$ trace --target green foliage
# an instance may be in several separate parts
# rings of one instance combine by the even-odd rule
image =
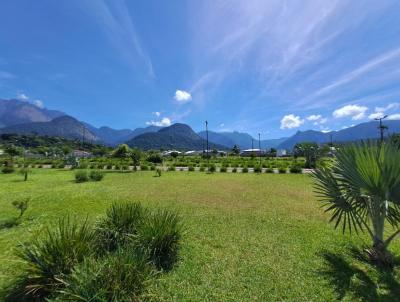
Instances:
[[[139,227],[142,223],[143,219],[147,215],[145,211],[139,203],[124,203],[122,204],[113,204],[106,212],[106,216],[99,221],[96,225],[97,250],[101,253],[114,251],[130,242],[137,234]]]
[[[70,275],[68,275],[62,281],[65,286],[56,301],[96,301],[100,302],[113,301],[142,301],[146,298],[148,284],[151,282],[155,274],[149,265],[146,258],[128,250],[120,250],[103,258],[97,259],[89,258],[75,268]]]
[[[257,173],[261,173],[262,171],[261,166],[257,165],[254,167],[254,172]]]
[[[188,167],[188,171],[192,171],[191,172],[195,171],[195,168],[191,165],[189,166]]]
[[[273,168],[267,168],[266,171],[266,173],[274,173],[274,172]]]
[[[242,168],[242,173],[248,173],[248,170],[247,166]]]
[[[124,144],[120,144],[112,153],[112,156],[116,158],[128,158],[130,156],[131,152],[131,151],[128,145]]]
[[[286,167],[279,167],[278,169],[278,173],[282,174],[286,174],[287,172],[287,171]]]
[[[295,157],[302,156],[306,158],[305,167],[306,168],[315,168],[316,166],[317,161],[320,156],[320,150],[318,144],[310,142],[302,142],[304,143],[299,143],[295,145],[294,150],[294,155]]]
[[[71,221],[68,217],[60,220],[58,224],[55,228],[47,228],[44,235],[38,238],[30,244],[24,244],[17,251],[17,255],[24,265],[22,274],[15,281],[9,293],[8,300],[13,301],[20,301],[27,300],[31,301],[42,300],[65,286],[59,278],[70,273],[75,265],[83,261],[84,257],[91,255],[93,242],[93,233],[85,220],[80,226],[77,222]]]
[[[211,163],[208,167],[208,172],[213,173],[216,171],[216,165],[212,163],[212,165]]]
[[[146,159],[149,162],[156,164],[161,164],[163,161],[162,156],[158,153],[151,152]]]
[[[141,165],[140,168],[140,170],[145,171],[149,170],[149,167],[146,165]]]
[[[89,180],[88,173],[88,171],[86,170],[77,170],[75,173],[75,180],[77,183],[81,183],[86,182]]]
[[[98,170],[91,170],[89,174],[89,178],[93,181],[101,181],[104,177],[104,173]]]
[[[2,173],[5,174],[10,174],[15,172],[15,168],[12,166],[7,165],[2,168]]]
[[[220,169],[220,172],[227,172],[227,168],[224,166],[223,165]]]
[[[180,244],[180,240],[182,235],[182,226],[180,221],[180,217],[176,214],[166,210],[160,210],[149,214],[143,221],[143,224],[138,229],[138,235],[136,241],[140,250],[148,256],[150,261],[155,265],[158,270],[170,270],[177,261]]]
[[[296,165],[292,166],[291,166],[289,170],[290,170],[290,173],[296,173],[294,174],[302,173],[302,170],[300,166]]]
[[[20,213],[18,219],[20,219],[28,208],[29,200],[31,199],[27,198],[26,199],[16,200],[12,202],[12,204],[16,209],[20,211]]]
[[[335,221],[335,227],[341,225],[343,231],[348,230],[362,231],[367,230],[373,242],[373,246],[369,253],[370,258],[384,266],[393,266],[393,259],[386,249],[400,231],[399,227],[400,221],[400,151],[394,144],[388,143],[364,142],[357,145],[349,145],[341,148],[337,154],[336,161],[329,167],[316,170],[314,174],[318,196],[322,199],[327,211],[332,213],[331,221]],[[389,223],[396,230],[394,234],[384,239],[385,222]]]
[[[232,169],[232,173],[237,173],[237,168],[236,167]]]
[[[156,176],[161,177],[162,173],[162,169],[159,167],[157,167],[156,172]]]

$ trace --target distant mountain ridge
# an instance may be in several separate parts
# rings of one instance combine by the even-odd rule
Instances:
[[[32,134],[36,134],[42,136],[50,136],[66,138],[71,139],[83,139],[86,141],[94,143],[98,143],[100,139],[88,129],[85,125],[74,118],[69,116],[64,116],[58,117],[50,121],[42,122],[33,122],[22,124],[14,125],[3,128],[0,129],[0,134],[23,134],[27,135]]]
[[[131,145],[147,149],[190,149],[201,150],[205,148],[206,131],[196,133],[187,125],[178,123],[168,127],[149,126],[144,128],[128,129],[115,129],[105,126],[98,128],[67,115],[63,112],[39,107],[31,103],[14,99],[8,100],[0,99],[0,134],[35,134],[43,136],[58,136],[63,138],[82,139],[89,141],[113,146],[119,144],[127,142]],[[335,142],[346,142],[367,139],[375,139],[379,137],[378,122],[371,121],[341,130],[326,133],[314,130],[300,131],[288,138],[261,140],[261,149],[267,149],[272,148],[292,150],[296,143],[305,142],[328,143],[331,139]],[[210,148],[231,149],[235,144],[242,150],[253,147],[258,149],[258,140],[247,133],[235,132],[222,132],[208,131]],[[385,120],[384,124],[389,127],[385,134],[400,133],[400,120]]]
[[[27,123],[34,122],[48,122],[55,118],[66,115],[64,112],[53,110],[49,110],[45,108],[41,108],[33,104],[28,102],[15,99],[8,100],[0,99],[0,127],[5,127],[14,125]]]
[[[235,131],[231,132],[220,132],[208,131],[208,135],[209,141],[218,144],[222,145],[228,148],[232,148],[235,144],[241,149],[248,149],[252,147],[258,148],[258,138],[253,138],[249,133],[243,133]],[[275,148],[281,143],[288,138],[277,138],[279,139],[260,140],[261,149],[266,149]],[[206,139],[206,131],[202,131],[198,133],[203,139]]]
[[[337,131],[333,131],[325,133],[323,132],[311,130],[303,131],[299,131],[294,135],[278,145],[278,148],[281,149],[292,150],[296,143],[305,142],[328,143],[332,139],[333,142],[340,142],[340,143],[352,141],[356,141],[370,139],[375,139],[379,138],[380,134],[379,129],[378,131],[379,122],[375,121],[362,123],[345,129]],[[384,121],[384,125],[388,127],[388,131],[385,131],[385,136],[390,135],[394,133],[400,133],[400,120],[388,120]]]
[[[185,124],[177,123],[168,127],[162,128],[157,132],[140,134],[126,143],[131,147],[137,147],[145,150],[156,149],[167,149],[190,150],[203,150],[206,146],[206,141],[191,129],[191,127]],[[210,149],[215,149],[223,150],[227,148],[224,146],[210,143],[209,145]]]

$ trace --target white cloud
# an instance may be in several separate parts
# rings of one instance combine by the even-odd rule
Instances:
[[[400,104],[398,103],[392,103],[390,104],[389,104],[385,107],[375,107],[375,111],[378,112],[385,112],[392,109],[396,109],[400,107]]]
[[[395,114],[389,115],[387,119],[390,120],[400,120],[400,113]]]
[[[306,118],[308,121],[316,121],[321,119],[323,117],[320,115],[311,115]]]
[[[34,99],[33,104],[39,108],[43,109],[44,108],[44,104],[43,101],[39,100],[35,100]]]
[[[174,98],[177,101],[181,103],[184,103],[190,101],[192,98],[191,94],[189,92],[182,90],[176,90]]]
[[[1,71],[0,69],[0,79],[3,80],[8,80],[16,78],[16,76],[6,71]]]
[[[17,93],[17,99],[21,101],[28,101],[29,97],[23,93]]]
[[[334,118],[338,118],[351,117],[353,121],[354,120],[359,120],[364,118],[365,117],[365,113],[368,109],[368,108],[364,106],[354,105],[347,105],[336,110],[332,113]]]
[[[293,115],[295,114],[288,114],[290,115],[285,115],[281,120],[281,124],[280,128],[283,129],[289,129],[296,128],[303,124],[304,122],[305,121],[298,116]]]
[[[161,113],[157,111],[152,113],[158,117],[160,117]]]
[[[382,112],[376,112],[371,114],[367,117],[370,119],[378,119],[383,117],[384,115],[384,113]]]
[[[221,128],[225,126],[225,125],[226,124],[222,123],[219,125]]]
[[[147,125],[151,125],[156,126],[166,127],[171,125],[171,121],[170,118],[166,117],[163,118],[159,121],[152,121],[146,122]]]

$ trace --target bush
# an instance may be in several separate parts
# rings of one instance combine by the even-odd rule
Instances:
[[[283,167],[279,167],[281,168],[278,168],[278,172],[281,174],[283,174],[287,173],[287,169]]]
[[[175,166],[171,165],[172,166],[168,166],[168,171],[175,171],[175,169],[176,171]]]
[[[86,221],[80,225],[68,218],[59,219],[58,227],[54,228],[47,228],[44,237],[39,238],[29,245],[24,245],[17,251],[17,255],[25,264],[22,274],[16,280],[7,298],[10,301],[30,301],[43,300],[48,297],[56,291],[61,289],[65,285],[58,279],[62,276],[70,273],[75,265],[83,261],[84,257],[88,256],[92,254],[93,234]]]
[[[146,258],[137,255],[127,251],[119,251],[115,254],[111,254],[104,258],[98,259],[88,258],[81,264],[74,269],[71,275],[67,276],[62,282],[68,286],[61,292],[59,297],[61,301],[143,301],[140,297],[147,293],[147,286],[154,275],[154,272],[147,262]]]
[[[232,169],[232,173],[237,173],[237,168],[236,167]]]
[[[208,167],[208,172],[211,172],[212,173],[216,171],[216,167],[215,164],[210,164]]]
[[[301,167],[297,166],[292,166],[290,169],[290,173],[296,173],[294,174],[302,173],[302,171]]]
[[[155,165],[152,164],[150,167],[151,172],[152,171],[155,171],[156,169]]]
[[[242,169],[242,173],[248,173],[248,168],[247,167],[243,167]]]
[[[220,172],[227,172],[227,168],[224,166],[223,165],[220,169]]]
[[[258,165],[254,167],[254,172],[257,173],[261,173],[262,171],[261,166]]]
[[[200,172],[204,172],[205,171],[205,167],[204,166],[200,166],[199,170]]]
[[[195,169],[191,164],[188,168],[188,171],[195,171]]]
[[[111,165],[113,164],[107,164],[106,167],[106,169],[111,170],[113,166]]]
[[[10,174],[15,172],[15,171],[14,167],[10,166],[4,166],[2,169],[2,173],[6,174]]]
[[[274,172],[273,168],[267,168],[266,171],[266,173],[274,173]]]
[[[78,183],[87,182],[89,179],[87,170],[77,170],[75,173],[75,181]]]
[[[89,175],[90,179],[93,181],[101,181],[103,178],[104,177],[104,173],[98,170],[92,170]]]
[[[156,176],[161,177],[162,173],[162,169],[161,168],[157,168],[156,171]]]
[[[114,251],[130,242],[137,233],[140,225],[141,225],[146,214],[145,210],[137,203],[128,203],[124,204],[113,204],[106,212],[106,217],[100,220],[96,225],[96,236],[97,250],[100,254],[107,252]]]
[[[138,244],[140,251],[148,255],[149,259],[155,266],[159,270],[170,270],[176,262],[178,258],[179,244],[182,234],[182,229],[179,216],[176,214],[166,210],[162,210],[152,213],[143,220],[143,225],[138,228],[138,234],[136,243]]]
[[[145,171],[149,170],[148,169],[148,166],[146,165],[140,165],[140,170]]]
[[[156,153],[154,153],[150,154],[147,158],[147,161],[155,164],[160,164],[164,161],[163,160],[160,154]]]

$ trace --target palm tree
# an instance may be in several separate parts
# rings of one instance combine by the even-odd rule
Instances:
[[[331,221],[335,221],[335,228],[341,225],[343,230],[367,232],[372,239],[372,247],[366,250],[370,258],[379,265],[393,267],[393,258],[387,247],[400,232],[399,226],[400,218],[400,152],[397,147],[389,143],[364,142],[345,147],[338,151],[336,159],[330,167],[316,170],[313,174],[316,181],[316,192],[323,202],[327,212],[332,212]],[[384,239],[386,223],[390,224],[395,231]]]

